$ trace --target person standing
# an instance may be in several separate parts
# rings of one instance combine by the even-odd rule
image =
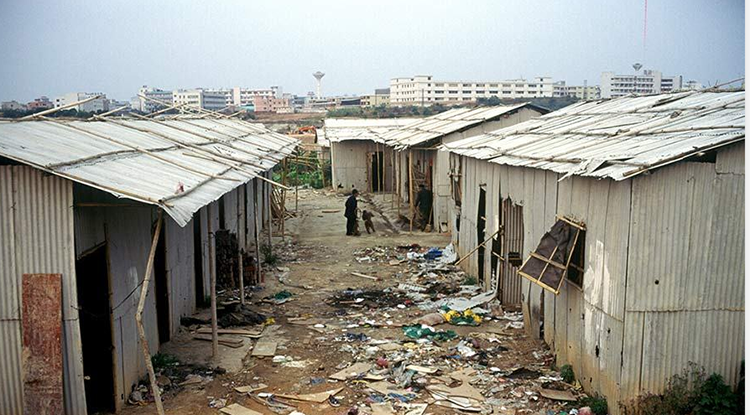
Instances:
[[[417,194],[415,207],[418,209],[421,217],[421,223],[422,221],[421,229],[424,230],[426,226],[430,221],[430,215],[432,208],[432,192],[425,188],[424,184],[419,184],[419,190]]]
[[[345,211],[344,215],[347,219],[346,230],[346,235],[351,236],[355,235],[356,224],[357,218],[356,219],[357,203],[357,197],[359,193],[357,189],[353,189],[350,197],[346,200],[345,205]]]

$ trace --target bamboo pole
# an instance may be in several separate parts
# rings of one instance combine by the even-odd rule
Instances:
[[[402,170],[401,155],[399,152],[398,163],[398,172],[396,188],[397,190],[397,214],[400,219],[401,213],[401,194],[402,188],[401,190]]]
[[[295,156],[295,215],[298,211],[298,192],[299,172],[299,164],[298,153],[296,153]],[[321,173],[323,180],[323,186],[325,189],[325,177],[321,167]]]
[[[379,147],[377,142],[375,143],[376,151],[376,175],[378,190],[379,193],[383,193],[381,176],[382,175],[381,168],[382,157],[379,151]],[[383,166],[384,168],[384,164],[383,162]]]
[[[156,251],[163,221],[163,213],[162,209],[158,209],[158,216],[157,223],[153,238],[148,259],[135,318],[140,342],[150,381],[150,383],[156,406],[158,415],[164,415],[164,409],[151,358],[143,324],[142,317],[151,278]]]
[[[503,228],[501,227],[496,231],[488,238],[480,244],[479,244],[469,252],[453,264],[454,265],[458,265],[475,252],[481,247],[485,246],[486,243],[495,237]]]
[[[213,235],[212,222],[212,202],[207,207],[207,215],[208,219],[207,224],[207,229],[209,245],[208,247],[210,284],[210,297],[211,317],[212,339],[212,355],[214,359],[218,359],[218,337],[217,314],[216,281],[215,258],[215,252],[212,250],[211,241],[214,237],[214,247],[215,245],[215,235]]]
[[[244,270],[243,251],[245,243],[246,229],[245,209],[246,189],[245,185],[243,185],[238,188],[237,202],[238,206],[237,208],[238,212],[238,257],[240,301],[241,305],[245,305],[244,274]]]
[[[281,224],[280,222],[282,240],[283,242],[285,235],[285,216],[286,211],[285,207],[286,199],[286,191],[282,189],[281,193],[280,216]],[[282,184],[286,186],[287,184],[287,179],[286,181],[288,165],[286,156],[283,161],[283,169]]]
[[[260,225],[259,221],[257,197],[258,195],[258,180],[253,180],[253,195],[254,217],[254,226],[255,248],[255,252],[257,264],[256,271],[255,280],[256,284],[260,284],[261,280],[260,237],[259,232]]]
[[[409,195],[410,217],[410,235],[413,231],[414,208],[413,187],[413,163],[414,165],[413,156],[413,151],[409,150],[408,170],[409,178]]]
[[[273,222],[272,220],[272,216],[271,195],[272,188],[268,185],[268,192],[266,192],[266,199],[268,206],[268,214],[267,218],[268,218],[267,226],[268,234],[268,238],[269,254],[272,254],[273,250],[272,243],[272,236],[273,238],[272,229]]]
[[[77,101],[58,107],[49,109],[36,113],[25,116],[18,119],[19,121],[23,121],[32,119],[53,113],[66,109],[89,102],[96,99],[104,97],[102,95],[97,95],[81,100]]]

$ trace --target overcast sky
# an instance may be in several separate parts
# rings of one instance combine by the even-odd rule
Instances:
[[[648,25],[645,49],[643,44],[644,0],[538,1],[310,1],[30,1],[0,0],[0,100],[18,99],[24,102],[43,94],[51,97],[74,91],[106,92],[110,98],[130,99],[142,84],[168,89],[198,87],[266,87],[279,84],[285,92],[303,94],[314,89],[313,71],[324,71],[323,94],[362,94],[388,85],[390,77],[432,74],[436,79],[490,81],[521,77],[549,76],[573,84],[599,84],[602,70],[631,73],[634,61],[667,74],[680,74],[707,84],[744,76],[744,2],[740,0],[651,0],[648,5]]]

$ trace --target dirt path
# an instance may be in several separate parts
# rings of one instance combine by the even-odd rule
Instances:
[[[267,403],[234,391],[233,387],[261,383],[269,386],[261,392],[287,395],[316,393],[341,388],[335,395],[341,406],[285,399],[305,414],[341,414],[356,406],[360,413],[370,412],[370,405],[383,400],[383,395],[374,393],[364,381],[333,381],[328,377],[356,361],[374,366],[373,372],[390,381],[413,375],[412,381],[404,383],[417,395],[411,402],[430,403],[435,401],[423,387],[435,384],[457,385],[450,373],[463,369],[474,370],[471,381],[494,405],[484,402],[485,408],[495,409],[497,413],[536,413],[543,408],[559,409],[561,405],[538,397],[525,378],[543,376],[551,358],[540,342],[527,338],[521,329],[508,328],[510,320],[494,318],[482,322],[480,327],[440,325],[435,329],[456,331],[457,338],[441,343],[408,340],[401,327],[430,312],[420,309],[420,302],[395,289],[401,283],[428,282],[432,279],[462,278],[460,273],[432,274],[415,279],[423,261],[406,261],[407,249],[398,246],[443,247],[451,241],[448,235],[433,233],[395,233],[378,214],[373,218],[377,234],[345,237],[344,198],[330,193],[307,191],[300,194],[298,217],[286,222],[287,237],[275,243],[275,250],[281,258],[273,275],[267,275],[264,287],[252,293],[253,309],[275,319],[264,331],[263,340],[277,343],[276,359],[250,357],[251,341],[245,340],[246,347],[235,349],[221,346],[221,353],[229,353],[237,364],[229,373],[220,375],[208,373],[203,382],[183,387],[165,402],[168,413],[217,414],[218,410],[208,406],[215,399],[225,399],[227,404],[236,403],[265,414],[274,413]],[[186,334],[164,348],[182,360],[210,364],[209,345],[192,341],[186,328]],[[398,361],[429,366],[440,371],[432,375],[395,373]],[[281,304],[260,303],[262,299],[284,290],[292,294],[291,299]],[[127,406],[125,413],[155,413],[152,403],[145,407]],[[431,404],[426,413],[453,413],[457,411]],[[330,299],[346,290],[353,294],[334,304]],[[379,357],[389,360],[389,368],[379,369],[375,364]],[[530,367],[531,375],[521,370],[516,379],[513,370]],[[374,277],[378,280],[352,275],[353,272]],[[389,265],[395,259],[404,259],[400,265]],[[373,208],[362,200],[360,209]],[[290,413],[289,409],[276,408],[279,413]],[[461,281],[453,281],[451,286],[456,290]],[[431,294],[433,299],[442,298],[442,294]],[[402,399],[401,394],[385,400]],[[426,248],[411,250],[422,254]]]

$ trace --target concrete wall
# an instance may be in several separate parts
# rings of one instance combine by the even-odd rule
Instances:
[[[332,183],[334,189],[346,193],[355,188],[362,192],[368,192],[371,188],[371,160],[368,155],[377,151],[383,153],[384,174],[383,183],[387,192],[392,188],[393,172],[393,154],[392,149],[368,140],[349,140],[340,142],[331,143]]]
[[[497,229],[497,198],[510,198],[523,208],[523,255],[525,259],[553,223],[556,214],[572,217],[586,223],[584,277],[583,289],[564,283],[558,296],[521,279],[522,304],[527,331],[534,336],[541,336],[540,321],[544,322],[543,338],[555,352],[558,366],[570,364],[585,389],[606,396],[612,414],[620,413],[618,402],[630,400],[641,393],[660,393],[671,376],[678,374],[692,361],[704,366],[708,373],[718,372],[731,384],[737,383],[744,344],[744,144],[736,144],[718,151],[715,163],[680,162],[622,182],[574,176],[557,183],[557,174],[533,169],[501,166],[468,158],[463,158],[461,229],[454,237],[461,256],[476,246],[476,218],[479,188],[483,186],[487,192],[487,233]],[[477,259],[469,259],[461,265],[469,273],[477,273]],[[489,275],[489,259],[484,267]]]

